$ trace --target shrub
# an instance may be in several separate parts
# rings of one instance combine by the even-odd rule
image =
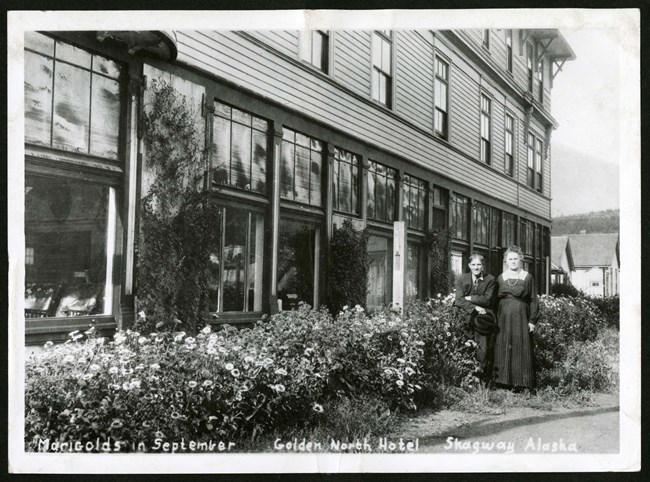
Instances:
[[[583,342],[574,342],[569,348],[565,359],[555,372],[555,376],[559,377],[558,385],[570,392],[574,392],[582,390],[601,390],[609,388],[613,381],[612,369],[608,361],[607,350],[602,339]]]
[[[553,384],[556,379],[553,373],[556,368],[567,359],[568,349],[573,342],[586,342],[594,340],[598,334],[605,326],[605,321],[592,302],[582,297],[572,298],[558,298],[542,295],[540,299],[540,316],[533,337],[535,345],[535,359],[538,381],[539,385]]]
[[[604,317],[608,326],[611,326],[620,329],[620,297],[616,295],[609,297],[589,297],[589,299],[596,307]]]
[[[432,294],[445,293],[449,293],[453,282],[453,274],[450,269],[451,247],[451,233],[449,229],[437,228],[426,234],[425,244],[428,248],[431,267],[430,265],[431,276],[430,289]]]
[[[352,306],[359,305],[364,307],[366,302],[368,273],[370,261],[367,249],[368,236],[366,232],[356,230],[349,219],[346,219],[340,227],[334,231],[330,244],[329,265],[329,278],[330,288],[329,305],[333,313],[338,313],[344,305]]]
[[[583,296],[583,292],[579,290],[570,284],[558,284],[560,283],[551,285],[551,295],[555,297],[574,297]]]

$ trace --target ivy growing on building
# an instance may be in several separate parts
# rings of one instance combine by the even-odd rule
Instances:
[[[146,332],[182,322],[178,328],[193,334],[208,321],[208,297],[211,281],[218,276],[218,264],[211,262],[211,257],[218,246],[221,221],[221,212],[215,201],[203,187],[203,179],[207,154],[201,132],[201,117],[188,103],[185,97],[165,81],[154,81],[150,89],[143,119],[145,156],[143,176],[146,192],[142,198],[140,209],[140,226],[137,250],[136,297],[136,310],[145,314],[136,320],[136,329]]]
[[[445,228],[435,228],[426,234],[425,245],[428,249],[430,261],[430,294],[435,297],[440,293],[443,297],[450,292],[453,282],[453,276],[450,265],[451,253],[451,232]]]
[[[368,275],[370,260],[367,250],[368,234],[364,231],[356,230],[350,220],[346,219],[341,226],[334,231],[330,244],[329,269],[330,295],[328,304],[331,312],[337,313],[346,305],[351,307],[358,304],[365,307],[368,288]]]

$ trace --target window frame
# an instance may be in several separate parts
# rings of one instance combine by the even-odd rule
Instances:
[[[504,169],[506,174],[511,177],[514,177],[515,155],[515,145],[516,139],[515,132],[516,122],[515,117],[506,111],[504,119]]]
[[[539,192],[543,192],[543,140],[539,137],[535,137],[535,189]]]
[[[319,208],[323,208],[323,202],[326,197],[323,188],[328,152],[326,143],[312,136],[303,133],[284,125],[280,151],[280,159],[277,160],[281,171],[280,184],[280,199],[283,201],[288,201]],[[296,146],[300,146],[309,150],[308,183],[307,202],[296,199],[296,164],[298,156]],[[285,142],[294,146],[293,151],[293,173],[291,177],[292,185],[292,196],[288,197],[283,194],[283,188],[282,171],[284,167],[284,150]],[[312,169],[314,161],[313,154],[320,152],[312,148],[313,142],[317,142],[321,144],[320,157],[320,178],[317,184],[312,185]],[[310,146],[307,148],[298,144],[297,139],[297,134],[306,137],[309,141]],[[312,201],[315,190],[312,188],[316,185],[321,202],[316,203]],[[293,134],[293,141],[284,138],[289,131]]]
[[[346,149],[337,146],[333,146],[332,178],[332,211],[356,217],[361,217],[361,195],[362,191],[361,182],[363,177],[362,164],[362,157],[358,154]],[[340,175],[341,171],[339,166],[341,162],[351,165],[350,192],[350,197],[351,211],[344,210],[340,206]],[[340,151],[350,154],[352,162],[347,161],[336,156]],[[356,168],[356,179],[355,181],[353,172]],[[356,199],[352,199],[356,195]]]
[[[399,196],[399,183],[398,170],[387,165],[371,159],[367,159],[367,166],[363,169],[367,172],[366,181],[366,185],[368,201],[366,208],[367,219],[383,223],[392,223],[397,220],[397,204]],[[384,216],[378,216],[377,201],[378,179],[384,180],[384,193],[385,197],[384,202],[385,211]],[[392,206],[389,204],[388,191],[389,180],[393,180],[393,193]],[[374,175],[374,188],[371,196],[370,181],[370,178]],[[384,175],[377,173],[377,165],[385,169]],[[371,197],[374,200],[372,216],[369,209]],[[392,214],[387,215],[392,208]]]
[[[543,105],[544,99],[544,56],[542,55],[536,60],[537,78],[539,91],[538,92],[538,99],[539,103]]]
[[[428,209],[427,211],[428,199],[428,192],[427,183],[425,180],[410,174],[404,173],[400,183],[403,193],[403,201],[404,219],[407,229],[421,231],[425,231],[427,227]],[[406,211],[407,207],[411,207],[411,197],[413,192],[417,193],[417,211],[418,215],[415,225],[411,224],[412,218],[408,219]]]
[[[488,29],[483,29],[482,32],[482,47],[487,50],[489,51],[490,47],[490,30]]]
[[[480,149],[479,158],[480,162],[488,165],[492,164],[492,106],[492,98],[485,93],[483,91],[480,96]]]
[[[455,193],[450,193],[449,200],[449,226],[452,233],[452,237],[458,240],[469,242],[469,236],[470,215],[469,211],[470,207],[469,198],[454,192]],[[459,229],[458,228],[458,218],[457,216],[459,211],[462,211],[462,223],[461,230],[462,236],[458,236]]]
[[[371,99],[375,102],[391,110],[394,104],[394,78],[395,66],[394,43],[394,32],[391,30],[373,30],[372,34],[371,51]],[[382,53],[384,44],[388,44],[389,53],[390,73],[383,69],[383,57]],[[377,86],[376,82],[382,78],[384,78],[386,85],[386,102],[381,101],[381,81]],[[375,63],[375,49],[379,49],[379,54],[381,65],[377,66]],[[375,96],[376,88],[379,93]]]
[[[513,29],[506,29],[505,33],[506,37],[506,68],[509,73],[513,73]]]
[[[434,133],[444,139],[449,139],[449,129],[450,78],[451,62],[444,59],[437,53],[434,57]],[[440,105],[440,96],[438,96],[438,85],[444,85],[446,90],[445,103],[445,110]],[[438,64],[444,66],[446,76],[444,77],[439,74]],[[438,114],[442,120],[443,126],[443,129],[438,129]]]
[[[310,30],[299,30],[299,42],[298,55],[301,60],[327,75],[330,75],[331,53],[331,34],[329,30],[312,29]],[[322,45],[320,54],[321,68],[314,62],[314,36],[317,35],[321,36]]]
[[[527,174],[526,183],[531,189],[535,189],[535,174],[534,170],[535,160],[535,147],[536,137],[534,133],[528,131],[527,138]]]
[[[534,61],[533,57],[534,51],[532,43],[528,40],[525,47],[526,53],[527,84],[527,91],[531,93],[533,92],[534,66]]]

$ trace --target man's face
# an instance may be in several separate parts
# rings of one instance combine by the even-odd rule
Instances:
[[[473,259],[469,264],[469,267],[473,275],[477,277],[481,275],[483,269],[483,265],[481,261],[477,259]]]

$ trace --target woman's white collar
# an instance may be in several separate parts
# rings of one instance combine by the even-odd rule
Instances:
[[[523,280],[527,277],[528,272],[522,269],[519,273],[518,276],[514,276],[510,270],[507,270],[503,272],[502,276],[504,280],[511,279],[519,279]]]

